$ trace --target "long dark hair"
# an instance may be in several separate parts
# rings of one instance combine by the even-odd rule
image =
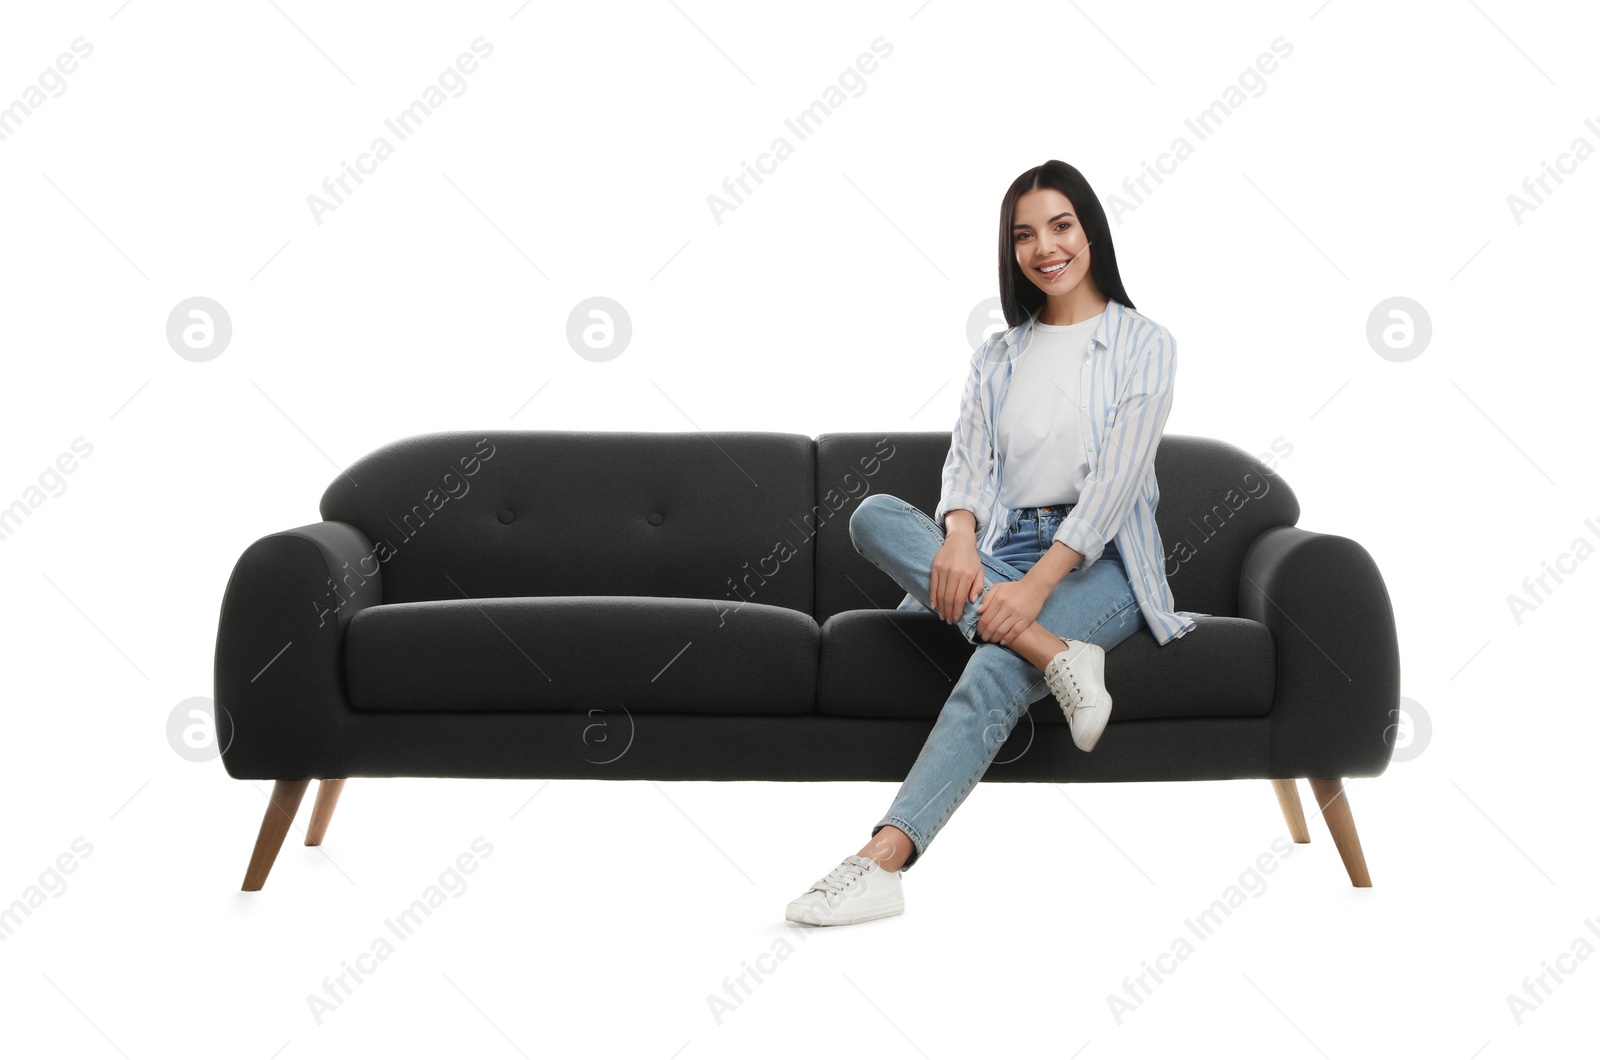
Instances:
[[[1025,192],[1045,187],[1056,189],[1069,199],[1079,222],[1091,244],[1090,274],[1101,294],[1130,308],[1136,308],[1126,292],[1119,273],[1110,227],[1100,201],[1082,174],[1072,165],[1053,159],[1020,174],[1008,189],[1001,204],[999,240],[999,284],[1002,307],[1008,327],[1013,327],[1037,313],[1046,301],[1046,294],[1023,275],[1017,263],[1012,231],[1017,202]]]

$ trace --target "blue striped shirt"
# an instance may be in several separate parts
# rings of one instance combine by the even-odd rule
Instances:
[[[1090,341],[1079,387],[1085,404],[1081,420],[1090,473],[1077,501],[1053,537],[1083,555],[1082,570],[1099,560],[1107,541],[1115,541],[1142,615],[1159,645],[1193,630],[1200,612],[1177,611],[1164,573],[1164,552],[1155,517],[1159,494],[1152,461],[1172,405],[1176,365],[1175,342],[1167,329],[1111,298]],[[996,426],[1017,359],[1027,350],[1032,317],[1016,326],[993,335],[973,353],[950,449],[943,467],[941,497],[933,517],[942,528],[947,512],[963,508],[975,514],[979,550],[989,551],[1009,517],[998,501],[1006,455],[995,445]],[[908,592],[896,610],[930,611]]]

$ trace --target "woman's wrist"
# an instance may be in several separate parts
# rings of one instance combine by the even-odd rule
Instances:
[[[1083,556],[1075,550],[1061,542],[1056,541],[1025,574],[1024,578],[1033,578],[1041,583],[1047,591],[1052,589],[1069,573],[1081,563]]]

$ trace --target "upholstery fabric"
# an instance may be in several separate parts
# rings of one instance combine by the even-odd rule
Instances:
[[[949,432],[858,433],[510,431],[442,432],[398,440],[353,463],[323,491],[320,521],[262,536],[244,549],[223,592],[214,670],[219,745],[228,775],[243,779],[404,776],[693,780],[902,780],[973,647],[934,614],[895,610],[905,591],[853,549],[847,522],[865,495],[889,492],[931,512],[937,503]],[[1122,781],[1380,775],[1391,759],[1400,675],[1394,613],[1376,561],[1354,540],[1297,527],[1301,508],[1286,482],[1260,459],[1214,438],[1164,435],[1156,455],[1159,525],[1176,607],[1205,615],[1192,633],[1161,646],[1143,629],[1106,656],[1116,712],[1092,756],[1076,750],[1053,699],[1044,692],[1010,736],[985,781]]]

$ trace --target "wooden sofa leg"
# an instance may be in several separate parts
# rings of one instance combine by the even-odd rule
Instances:
[[[310,778],[297,780],[276,780],[261,824],[256,843],[251,856],[242,890],[258,892],[263,886],[310,782]]]
[[[1307,778],[1353,885],[1357,887],[1368,887],[1372,886],[1342,778]]]
[[[1310,839],[1298,792],[1296,779],[1273,779],[1272,783],[1283,815],[1288,827],[1290,836],[1295,843],[1309,843]]]
[[[304,845],[311,846],[321,845],[345,782],[345,777],[320,780]]]

